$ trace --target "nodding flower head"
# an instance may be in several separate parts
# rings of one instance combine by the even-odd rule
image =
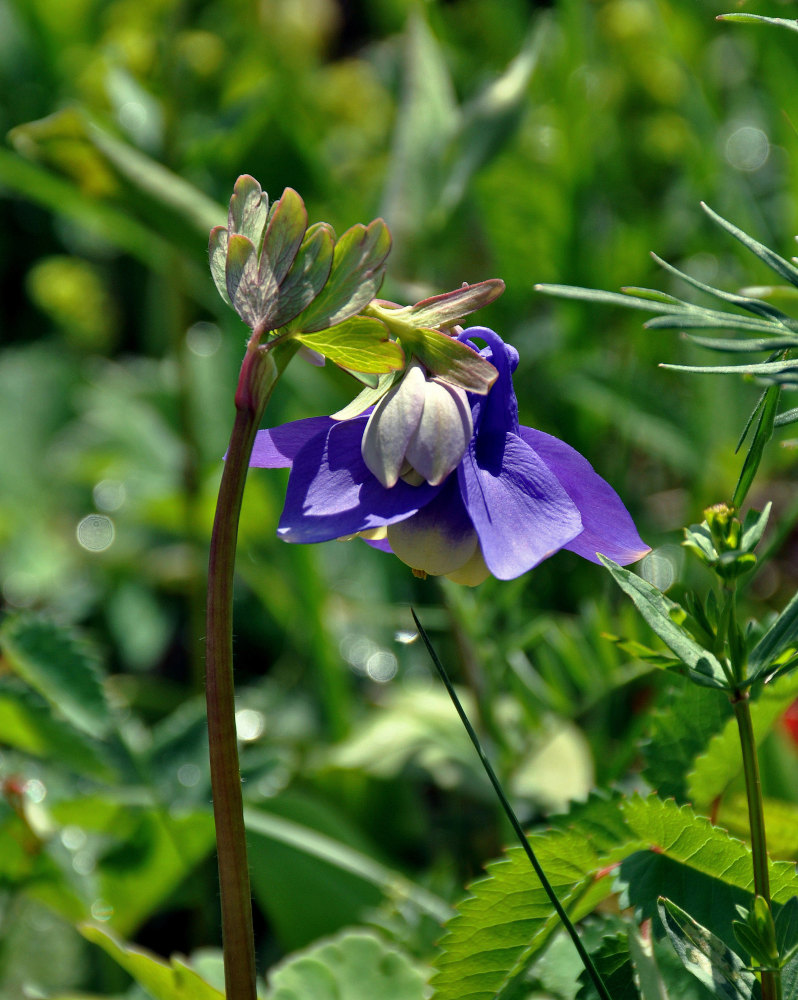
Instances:
[[[367,467],[385,488],[391,489],[400,478],[413,486],[425,482],[437,487],[457,468],[473,435],[473,424],[470,404],[464,390],[435,378],[429,378],[425,370],[417,361],[413,361],[400,381],[378,403],[369,417],[362,437],[361,454]]]
[[[494,332],[481,326],[463,330],[457,338],[477,352],[477,339],[485,343],[479,354],[497,369],[498,377],[486,395],[469,394],[429,375],[414,362],[397,385],[375,406],[371,414],[338,421],[328,417],[310,418],[258,433],[250,464],[262,467],[291,467],[285,505],[277,533],[288,542],[317,542],[361,534],[375,548],[394,553],[419,575],[442,575],[473,586],[491,575],[503,580],[517,577],[564,547],[596,563],[598,552],[623,565],[635,561],[648,551],[621,499],[580,454],[559,439],[520,423],[512,378],[519,355]]]

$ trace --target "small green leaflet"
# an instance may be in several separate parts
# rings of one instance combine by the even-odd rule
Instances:
[[[300,333],[292,335],[305,346],[311,348],[342,367],[360,372],[381,374],[402,369],[405,364],[405,356],[400,344],[389,339],[387,328],[378,320],[370,317],[354,316],[335,326],[312,333]]]
[[[672,944],[684,965],[717,997],[727,1000],[751,1000],[758,982],[754,974],[746,969],[744,962],[715,935],[697,922],[687,913],[671,901],[661,897],[658,903],[658,911]]]

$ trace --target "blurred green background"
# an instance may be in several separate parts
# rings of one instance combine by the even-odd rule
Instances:
[[[706,219],[699,200],[787,256],[796,227],[795,40],[791,33],[714,22],[723,0],[564,0],[550,5],[514,0],[259,0],[0,0],[0,249],[3,313],[0,341],[0,594],[6,616],[6,658],[0,662],[0,840],[0,996],[17,999],[22,981],[53,992],[77,986],[129,996],[127,981],[71,928],[88,915],[164,953],[216,945],[218,935],[202,701],[204,579],[210,526],[246,331],[218,297],[207,269],[207,230],[220,222],[236,176],[251,172],[274,198],[289,185],[338,232],[382,214],[395,237],[382,296],[404,303],[490,276],[505,279],[505,296],[477,317],[520,349],[516,386],[522,420],[578,447],[622,495],[656,554],[644,571],[661,586],[685,575],[679,528],[732,492],[741,461],[732,452],[757,388],[731,379],[689,377],[657,368],[659,361],[703,363],[704,355],[672,334],[643,331],[640,315],[543,299],[534,283],[655,287],[684,294],[648,257],[651,250],[705,281],[730,289],[769,280],[762,267]],[[473,757],[412,633],[412,601],[465,691],[525,820],[532,820],[637,769],[642,712],[662,686],[601,636],[641,631],[599,568],[563,552],[521,580],[468,591],[415,580],[405,567],[358,542],[294,548],[275,539],[286,474],[257,470],[249,479],[240,536],[236,647],[245,787],[253,819],[253,875],[261,966],[347,924],[370,922],[425,959],[438,927],[380,885],[317,858],[301,838],[313,830],[405,874],[450,902],[508,836]],[[752,501],[773,499],[784,545],[753,588],[758,610],[781,607],[797,583],[793,453],[773,447]],[[294,363],[266,414],[269,424],[337,410],[357,392],[349,376]],[[46,666],[71,662],[97,699],[100,731],[78,724],[52,686],[19,665],[38,658]],[[32,940],[45,933],[61,957],[42,969]],[[789,3],[747,3],[748,12],[783,14]],[[776,771],[792,762],[782,735]],[[56,626],[38,635],[39,613]]]

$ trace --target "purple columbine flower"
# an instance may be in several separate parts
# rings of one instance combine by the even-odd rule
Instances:
[[[360,535],[375,547],[394,553],[419,575],[441,575],[474,586],[491,574],[503,580],[517,577],[563,547],[595,563],[598,552],[623,565],[635,561],[649,551],[618,495],[573,448],[551,435],[519,424],[512,375],[519,361],[517,351],[490,329],[472,326],[458,336],[476,351],[475,338],[488,345],[478,352],[498,370],[498,377],[486,396],[472,395],[429,375],[415,362],[402,379],[370,412],[341,422],[329,417],[309,418],[258,432],[250,465],[292,468],[277,535],[289,542],[310,543]]]

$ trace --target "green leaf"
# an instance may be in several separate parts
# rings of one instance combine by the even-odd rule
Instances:
[[[682,608],[651,585],[630,571],[622,568],[611,560],[599,555],[601,562],[609,571],[620,587],[631,599],[651,628],[680,659],[688,669],[693,680],[697,683],[706,686],[725,689],[728,685],[722,666],[714,655],[700,646],[674,619],[675,614],[685,614]]]
[[[681,804],[690,799],[687,783],[687,775],[692,770],[696,757],[705,750],[711,738],[720,731],[731,714],[731,709],[727,698],[721,697],[715,689],[695,686],[686,678],[674,678],[674,687],[664,693],[662,702],[649,718],[650,732],[648,741],[641,747],[645,764],[643,776],[662,798],[673,797]]]
[[[595,796],[563,817],[556,817],[553,829],[529,835],[530,843],[549,879],[573,920],[580,920],[616,889],[608,873],[616,865],[642,859],[635,870],[646,874],[632,903],[638,907],[641,894],[650,908],[653,902],[649,890],[659,870],[671,885],[699,886],[728,911],[734,896],[740,901],[753,885],[751,853],[747,847],[690,810],[655,796],[605,799]],[[487,877],[470,885],[470,895],[457,906],[458,913],[447,925],[436,962],[438,971],[433,978],[434,1000],[497,1000],[522,976],[542,950],[556,926],[556,917],[521,847],[509,849],[503,859],[487,866]],[[783,903],[798,890],[798,877],[792,864],[772,861],[769,866],[773,898]]]
[[[332,419],[339,420],[347,420],[359,415],[379,401],[390,389],[401,375],[399,371],[380,375],[376,386],[367,386],[346,406],[332,415]]]
[[[325,223],[319,223],[308,229],[292,267],[277,291],[275,300],[269,309],[269,325],[273,330],[285,326],[307,307],[321,291],[328,279],[332,268],[335,238],[332,228]]]
[[[214,283],[221,297],[228,305],[233,306],[228,292],[226,281],[228,238],[228,230],[222,226],[217,226],[211,230],[209,240],[209,264]]]
[[[489,82],[480,93],[462,107],[457,131],[450,141],[447,158],[451,163],[436,207],[444,219],[461,204],[467,192],[469,183],[474,175],[498,153],[517,129],[528,106],[528,86],[546,40],[551,38],[549,21],[541,19],[525,40],[519,53],[509,64],[503,73]]]
[[[403,900],[407,900],[420,911],[442,923],[452,915],[451,909],[444,900],[408,879],[399,872],[384,865],[372,857],[336,836],[326,834],[317,829],[274,812],[262,809],[246,808],[245,813],[247,829],[262,838],[282,844],[366,881],[387,895],[394,895]],[[286,800],[272,799],[270,805],[287,810]],[[323,823],[329,827],[334,820],[332,814],[322,815]]]
[[[757,985],[756,976],[745,968],[745,963],[714,934],[698,923],[683,910],[667,899],[659,898],[658,911],[670,939],[684,965],[716,996],[731,1000],[751,1000]]]
[[[245,236],[234,234],[228,235],[226,263],[226,287],[231,304],[242,319],[252,328],[257,324],[262,310],[262,304],[258,282],[257,254],[253,243]]]
[[[722,794],[731,782],[742,770],[742,759],[739,733],[736,720],[733,716],[727,720],[723,729],[712,738],[703,754],[697,757],[692,770],[688,777],[688,796],[700,809],[706,808]],[[757,745],[761,744],[776,721],[798,695],[798,675],[793,674],[761,687],[756,698],[750,705],[754,734]]]
[[[442,380],[471,392],[485,395],[498,377],[498,371],[485,359],[481,357],[465,344],[436,330],[415,328],[402,326],[399,332],[406,350],[416,356],[428,371]]]
[[[701,291],[760,316],[774,320],[779,324],[793,330],[798,329],[798,324],[788,316],[780,310],[766,302],[746,296],[715,288],[681,271],[655,254],[651,257],[664,269],[693,287]]]
[[[223,994],[211,986],[179,958],[174,956],[168,964],[144,949],[124,944],[103,928],[92,924],[84,924],[79,928],[82,935],[89,941],[99,946],[142,987],[156,1000],[224,1000]]]
[[[439,202],[447,174],[444,159],[448,144],[462,123],[451,79],[441,47],[416,8],[409,20],[404,42],[401,93],[381,209],[390,220],[400,245],[423,231]]]
[[[271,971],[265,1000],[387,1000],[424,1000],[427,995],[425,984],[426,976],[423,968],[413,964],[406,955],[386,943],[371,931],[347,931],[330,940],[318,943],[300,953],[291,956]]]
[[[471,285],[465,284],[460,288],[422,300],[412,306],[392,311],[392,315],[401,317],[414,327],[423,328],[449,327],[456,324],[464,317],[488,305],[499,297],[505,289],[505,283],[500,279],[490,279]]]
[[[263,315],[270,329],[279,325],[270,319],[279,288],[293,264],[306,233],[308,221],[304,201],[293,188],[286,188],[281,197],[271,208],[259,258],[258,285]]]
[[[209,810],[156,809],[135,801],[118,801],[108,796],[88,795],[83,798],[55,803],[51,810],[52,819],[63,827],[75,827],[98,837],[104,846],[92,878],[93,891],[109,909],[109,928],[122,935],[133,934],[212,851],[214,846],[214,825]]]
[[[702,202],[701,206],[707,214],[714,222],[732,235],[761,260],[792,285],[798,286],[798,269],[791,263],[720,216]]]
[[[110,763],[104,746],[54,713],[50,705],[36,693],[12,681],[7,680],[0,683],[0,743],[20,750],[45,760],[56,761],[76,774],[88,776],[101,780],[113,780],[115,773]]]
[[[740,551],[747,553],[752,552],[757,546],[763,535],[768,522],[772,507],[772,503],[768,502],[761,511],[750,509],[745,516],[740,544]]]
[[[258,250],[261,245],[269,213],[268,197],[257,180],[249,175],[242,175],[237,178],[229,204],[227,230],[229,235],[244,235]]]
[[[737,508],[741,507],[753,482],[759,467],[766,446],[773,434],[774,422],[779,403],[781,388],[777,385],[771,385],[766,391],[757,423],[732,499],[732,504]]]
[[[335,245],[331,273],[321,292],[308,307],[293,320],[290,328],[305,334],[317,332],[341,323],[357,313],[375,297],[383,278],[386,260],[391,247],[390,233],[384,221],[378,218],[366,226],[358,224],[347,230]]]
[[[640,994],[635,983],[634,966],[630,952],[628,934],[622,933],[603,938],[600,946],[591,956],[608,991],[613,1000],[639,1000]],[[575,1000],[592,1000],[599,995],[584,969],[579,978],[581,985]]]
[[[798,594],[796,594],[757,643],[750,654],[748,663],[749,677],[752,681],[764,676],[771,671],[780,653],[787,648],[798,641]]]
[[[717,20],[736,22],[757,22],[784,27],[790,30],[798,31],[798,21],[793,19],[789,19],[746,13],[730,13],[716,16]]]
[[[50,703],[56,713],[90,736],[101,737],[109,732],[112,722],[110,710],[106,699],[97,657],[71,630],[44,619],[25,616],[15,616],[7,619],[0,628],[0,646],[14,672]]]
[[[750,339],[730,339],[715,337],[704,337],[692,334],[686,334],[687,339],[698,346],[711,350],[727,353],[747,353],[759,351],[781,351],[798,346],[798,336],[787,336]],[[683,327],[687,324],[677,324]]]
[[[776,913],[775,924],[777,946],[780,956],[784,957],[787,953],[798,946],[798,896],[794,896]]]
[[[405,364],[405,356],[401,345],[390,339],[385,325],[380,321],[371,317],[355,316],[333,327],[314,333],[302,333],[293,335],[302,344],[318,352],[342,367],[368,373],[385,373],[402,369]]]
[[[661,367],[670,370],[702,374],[732,374],[773,376],[798,372],[798,359],[792,360],[765,362],[735,365],[697,366],[662,363]]]

